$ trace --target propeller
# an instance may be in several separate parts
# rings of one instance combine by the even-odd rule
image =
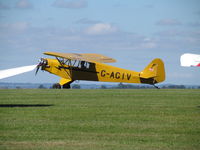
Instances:
[[[36,66],[36,70],[35,74],[36,76],[38,72],[41,67],[41,70],[45,70],[44,69],[47,65],[48,63],[46,59],[42,58],[41,58],[38,65]]]

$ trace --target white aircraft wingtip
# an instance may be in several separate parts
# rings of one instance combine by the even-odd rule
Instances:
[[[182,55],[181,54],[180,61],[181,66],[186,67],[196,66],[200,66],[200,55],[194,54],[186,53]]]

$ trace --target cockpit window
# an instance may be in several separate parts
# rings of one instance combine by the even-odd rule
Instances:
[[[62,58],[57,58],[61,64],[62,63],[64,65],[66,65],[79,68],[82,69],[89,69],[91,64],[89,62],[77,60],[73,60]]]
[[[90,63],[89,62],[81,61],[80,65],[81,64],[80,68],[81,66],[81,69],[89,69],[90,65]]]

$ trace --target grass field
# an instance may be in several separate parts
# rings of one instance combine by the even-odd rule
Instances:
[[[21,150],[28,149],[38,150],[42,149],[51,150],[57,149],[82,150],[137,150],[145,149],[152,150],[200,150],[200,90],[159,90],[155,89],[139,90],[116,90],[60,90],[46,89],[42,90],[36,89],[11,89],[9,90],[0,90],[0,149],[17,149]]]

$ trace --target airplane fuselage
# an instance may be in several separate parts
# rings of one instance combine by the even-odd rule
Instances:
[[[84,65],[82,67],[80,62],[79,65],[70,65],[62,64],[56,59],[45,59],[49,62],[48,63],[47,67],[44,68],[44,70],[61,77],[62,78],[73,81],[76,80],[98,81],[107,82],[115,82],[134,83],[144,83],[144,81],[145,79],[140,76],[140,72],[137,72],[120,68],[101,63],[92,63],[84,62],[88,64]],[[149,84],[153,84],[154,81],[152,79],[148,79]]]

